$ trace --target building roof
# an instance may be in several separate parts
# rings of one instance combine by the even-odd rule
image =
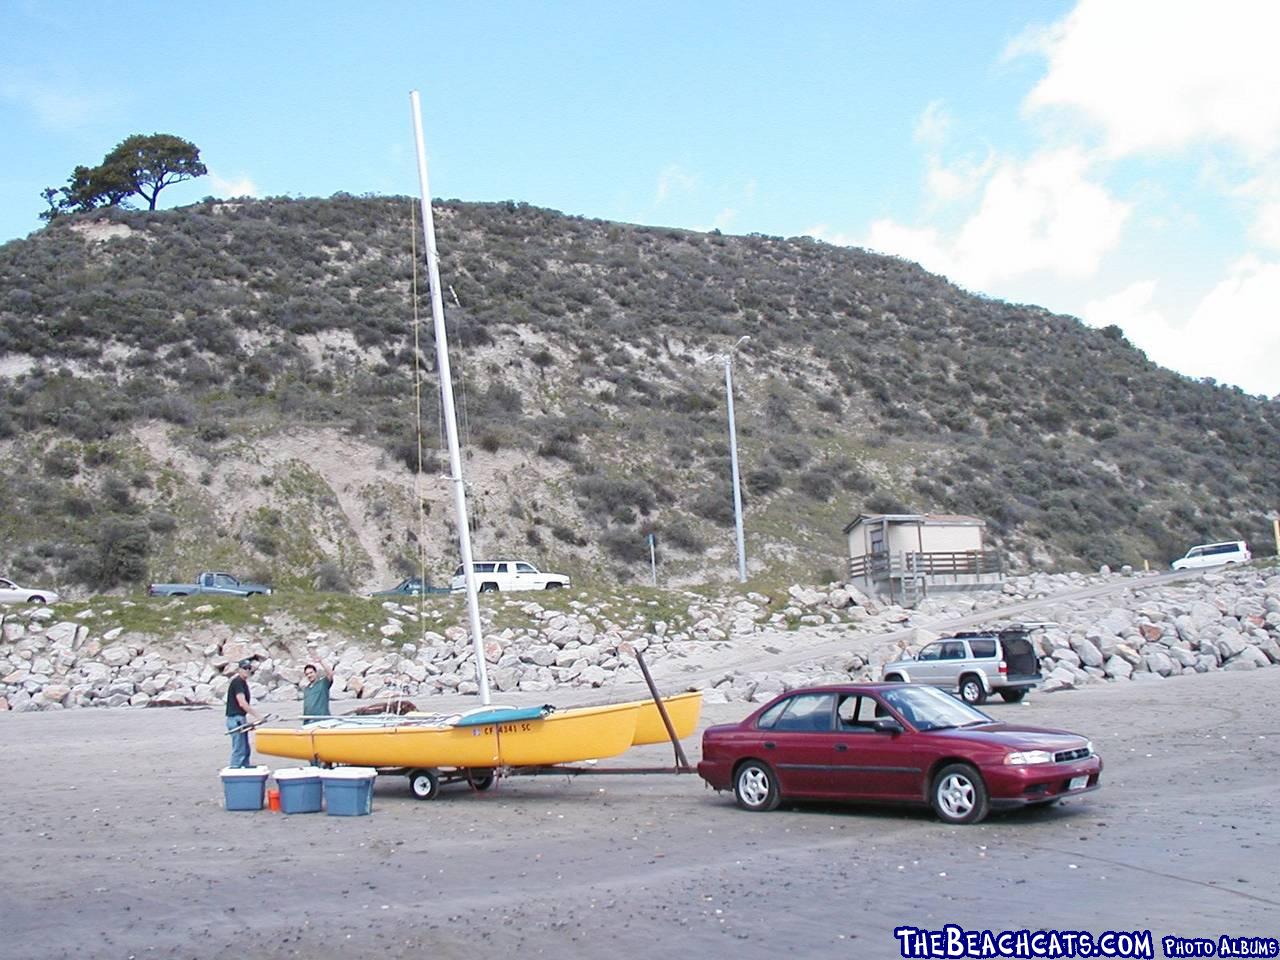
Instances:
[[[974,516],[939,514],[860,514],[846,526],[843,532],[848,535],[858,524],[884,521],[890,524],[918,525],[967,526],[985,527],[985,521]]]

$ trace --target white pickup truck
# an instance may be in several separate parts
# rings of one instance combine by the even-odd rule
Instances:
[[[545,590],[567,588],[572,584],[568,576],[552,573],[543,573],[530,563],[517,560],[472,562],[473,570],[479,592]],[[465,590],[464,566],[458,564],[451,581],[451,590],[457,592]]]

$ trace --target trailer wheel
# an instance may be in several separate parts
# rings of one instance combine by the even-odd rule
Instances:
[[[410,771],[408,778],[410,791],[415,798],[421,800],[433,800],[439,792],[439,779],[435,771],[423,768]]]
[[[466,778],[468,783],[474,790],[482,792],[491,789],[497,779],[495,773],[492,769],[482,768],[468,768],[466,771]]]

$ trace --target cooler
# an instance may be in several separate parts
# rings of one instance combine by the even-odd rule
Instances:
[[[287,814],[319,812],[322,808],[323,787],[321,781],[322,769],[315,767],[277,769],[273,774],[279,789],[280,811]]]
[[[220,773],[224,789],[225,810],[246,811],[262,810],[267,779],[271,771],[265,766],[243,768],[223,768]]]
[[[330,770],[322,770],[320,776],[323,786],[326,810],[329,815],[344,816],[369,815],[372,811],[373,784],[377,774],[375,769],[364,767],[341,767]]]

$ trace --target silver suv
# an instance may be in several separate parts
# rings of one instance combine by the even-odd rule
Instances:
[[[926,645],[912,658],[895,661],[883,667],[883,680],[891,682],[912,682],[933,685],[955,692],[968,704],[981,705],[991,694],[998,694],[1007,702],[1018,702],[1040,682],[1039,661],[1024,627],[999,630],[961,632]]]

